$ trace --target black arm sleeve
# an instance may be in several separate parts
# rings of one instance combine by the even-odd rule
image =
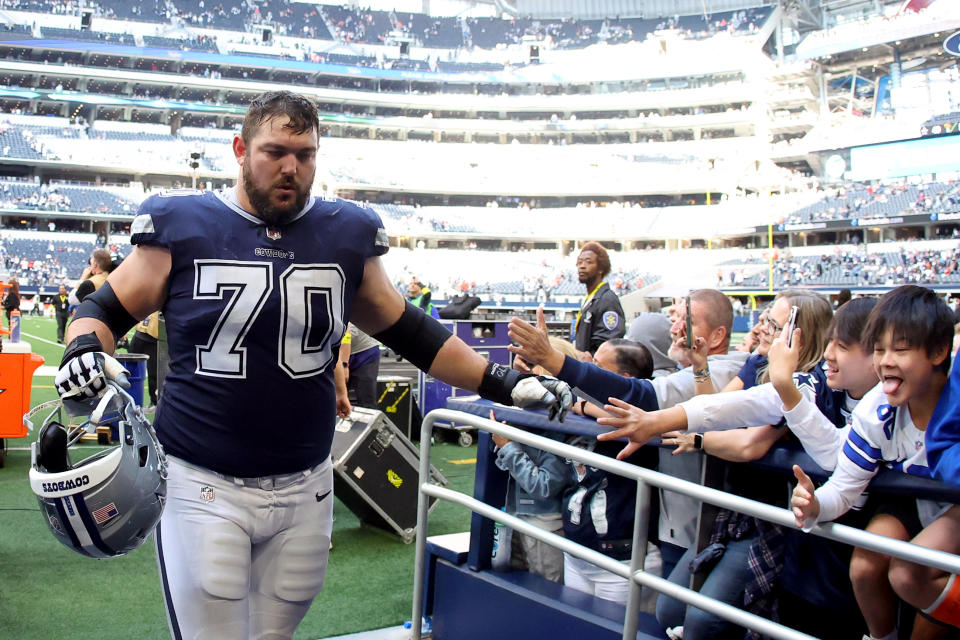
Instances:
[[[109,282],[105,282],[98,290],[82,299],[74,318],[91,317],[100,320],[106,324],[114,334],[115,341],[124,335],[137,323],[137,319],[130,315],[117,298]]]
[[[452,335],[447,329],[433,318],[409,302],[406,302],[404,311],[396,323],[373,337],[399,354],[423,371],[428,372],[439,350]]]

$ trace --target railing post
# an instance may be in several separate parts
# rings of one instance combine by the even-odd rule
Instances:
[[[637,572],[643,572],[648,539],[650,496],[650,485],[642,479],[637,479],[637,485],[630,571],[630,588],[626,605],[623,634],[623,640],[635,640],[639,618],[639,609],[641,597],[642,587],[633,577]]]
[[[424,493],[422,489],[423,485],[431,481],[431,468],[430,470],[432,428],[436,418],[431,413],[423,418],[420,440],[418,488],[418,499],[415,550],[414,585],[413,601],[411,619],[411,640],[418,640],[421,636],[421,626],[423,611],[424,596],[423,592],[424,584],[426,552],[426,544],[429,509],[429,496]]]

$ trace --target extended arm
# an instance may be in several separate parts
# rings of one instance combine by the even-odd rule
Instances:
[[[853,424],[848,432],[846,441],[837,460],[836,468],[826,483],[811,493],[812,483],[800,468],[795,465],[794,472],[798,479],[798,484],[794,491],[792,502],[799,526],[807,529],[817,522],[831,521],[848,511],[876,474],[882,461],[882,451],[866,436],[867,432],[855,411]]]
[[[832,471],[836,466],[838,457],[846,439],[848,429],[838,427],[820,411],[814,402],[806,396],[801,396],[794,408],[789,410],[784,407],[783,414],[791,431],[796,435],[807,454],[813,459],[816,464],[825,470]]]
[[[546,332],[516,317],[511,320],[508,332],[511,339],[518,344],[508,347],[511,352],[519,356],[528,364],[542,366],[547,372],[576,387],[599,401],[606,401],[612,396],[644,409],[653,410],[658,409],[657,396],[650,381],[627,378],[605,370],[591,363],[583,362],[562,354],[550,345]],[[542,309],[538,309],[538,323],[542,323],[543,317]]]
[[[561,421],[573,400],[568,386],[554,379],[523,374],[489,362],[432,318],[403,300],[388,278],[378,257],[372,257],[367,260],[362,281],[355,302],[352,319],[358,327],[389,347],[432,376],[454,386],[478,392],[481,396],[505,404],[525,407],[537,405],[550,407],[550,418],[557,416]]]
[[[376,335],[396,325],[406,308],[405,300],[391,283],[378,256],[366,260],[362,283],[355,300],[352,320],[361,330],[371,335]],[[422,368],[431,375],[454,386],[475,391],[479,389],[487,361],[462,341],[451,334],[443,337],[442,345],[429,362],[417,362],[409,356],[423,346],[415,343],[419,336],[409,334],[409,344],[402,349],[408,351],[404,355],[415,364],[426,364]],[[421,311],[425,320],[430,317]]]
[[[716,431],[700,434],[702,445],[701,450],[705,453],[732,462],[747,462],[759,459],[768,452],[774,443],[784,435],[785,429],[766,425],[739,429],[733,429],[725,431]],[[695,440],[697,433],[669,432],[663,435],[663,444],[677,444],[674,455],[682,453],[696,451]]]
[[[686,413],[686,428],[690,431],[701,432],[716,430],[758,426],[778,423],[783,415],[780,406],[780,399],[772,385],[768,384],[754,386],[749,389],[709,395],[698,395],[681,404]]]

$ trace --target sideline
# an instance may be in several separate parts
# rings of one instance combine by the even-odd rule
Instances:
[[[32,334],[25,332],[21,330],[21,335],[47,344],[65,349],[65,345],[59,343],[55,341],[51,341],[45,338]]]
[[[35,370],[34,377],[55,377],[59,367],[52,365],[42,365]],[[34,341],[42,342],[59,348],[65,349],[65,345],[47,339],[36,335],[21,331],[22,335]],[[42,389],[47,387],[38,387]]]

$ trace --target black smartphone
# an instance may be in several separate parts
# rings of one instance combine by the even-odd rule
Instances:
[[[792,306],[788,320],[783,330],[786,332],[786,341],[788,347],[792,347],[792,340],[798,313],[798,306]]]
[[[685,320],[686,326],[685,325],[686,333],[686,345],[688,349],[693,349],[694,345],[694,339],[692,325],[692,317],[690,296],[688,295],[685,300],[685,308],[686,316]]]

